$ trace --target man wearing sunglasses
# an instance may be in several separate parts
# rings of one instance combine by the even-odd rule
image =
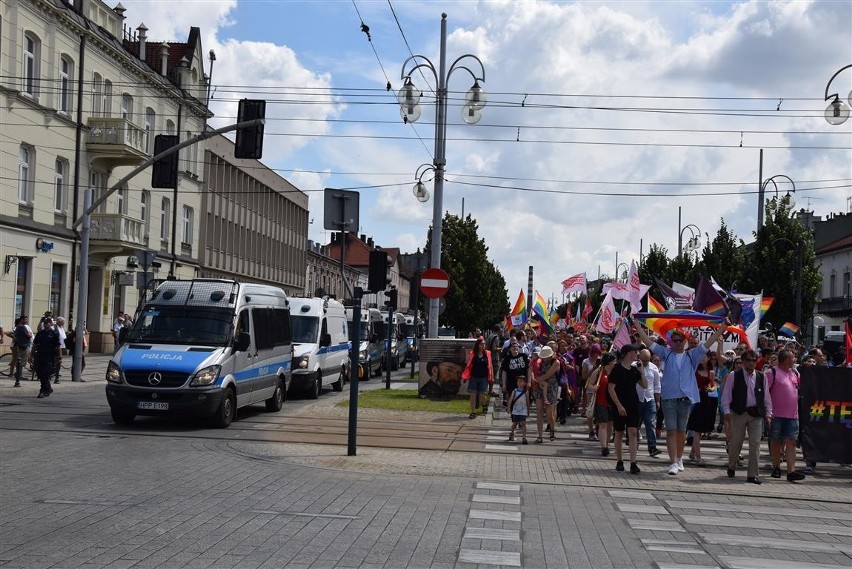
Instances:
[[[682,455],[685,444],[688,419],[692,406],[701,400],[695,375],[697,369],[711,346],[720,339],[728,324],[727,318],[706,342],[690,350],[685,349],[686,333],[677,328],[670,333],[671,348],[655,343],[648,335],[641,324],[635,327],[640,339],[652,352],[660,357],[664,366],[661,381],[661,404],[667,433],[666,443],[671,465],[668,471],[669,476],[684,470]]]

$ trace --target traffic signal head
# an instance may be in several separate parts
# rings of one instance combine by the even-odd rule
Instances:
[[[178,165],[179,153],[176,152],[153,163],[151,188],[165,188],[172,189],[176,188],[177,184]],[[154,156],[155,156],[179,144],[179,135],[156,135],[154,143]]]
[[[392,288],[385,292],[386,297],[385,306],[391,311],[396,311],[398,307],[398,292],[396,288]]]
[[[254,126],[237,129],[235,145],[235,158],[259,159],[262,157],[264,125],[261,123]],[[266,100],[241,99],[239,103],[237,123],[253,120],[265,118],[265,110]]]
[[[370,251],[368,274],[368,288],[370,292],[375,293],[384,290],[388,284],[388,274],[387,253],[383,251]]]

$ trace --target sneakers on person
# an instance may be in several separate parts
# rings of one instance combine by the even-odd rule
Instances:
[[[780,467],[773,467],[771,475],[772,478],[781,478],[781,472]]]
[[[630,467],[630,473],[633,474],[639,474],[641,471],[637,463],[633,462],[631,462]]]
[[[619,472],[623,472],[625,470],[624,468],[624,464],[622,460],[618,460],[616,464],[615,470]]]
[[[681,472],[685,470],[682,459],[678,459],[677,463],[676,464],[679,472],[680,471]]]
[[[814,469],[812,466],[808,465],[806,465],[803,470],[804,474],[813,474],[814,470]]]
[[[706,465],[706,461],[702,458],[697,458],[699,459],[695,460],[695,464],[700,467],[705,467]]]
[[[673,462],[667,472],[670,475],[677,475],[679,471],[678,464]]]
[[[689,452],[689,460],[694,461],[695,459],[695,454],[694,450]]]
[[[20,381],[16,381],[14,385],[14,387],[21,387],[21,385]]]
[[[735,475],[735,469],[732,468],[728,468],[727,471],[727,475],[729,478],[733,478]]]
[[[802,480],[805,478],[805,475],[799,472],[793,471],[795,472],[789,472],[787,475],[787,480],[790,482],[794,482]]]
[[[649,454],[651,457],[655,457],[661,454],[662,451],[661,451],[655,447],[649,450]]]
[[[607,447],[601,449],[601,456],[608,456],[610,453],[609,448]]]

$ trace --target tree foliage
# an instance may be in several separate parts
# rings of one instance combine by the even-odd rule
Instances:
[[[478,234],[478,223],[469,215],[463,219],[448,213],[443,218],[441,268],[448,274],[450,283],[449,291],[445,297],[446,309],[439,319],[441,325],[455,328],[457,332],[465,334],[477,328],[487,329],[502,321],[509,312],[508,293],[504,277],[487,257],[488,248]],[[431,254],[432,236],[430,231],[427,239],[426,250]]]

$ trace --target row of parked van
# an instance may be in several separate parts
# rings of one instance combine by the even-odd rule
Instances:
[[[166,280],[146,300],[123,339],[122,346],[108,364],[106,394],[115,423],[128,424],[138,415],[207,416],[219,427],[227,427],[233,420],[239,407],[264,402],[268,411],[279,412],[289,392],[302,392],[315,399],[326,385],[341,392],[350,372],[351,324],[352,312],[333,298],[288,298],[281,288],[221,279],[197,279],[193,280]],[[397,314],[389,325],[387,314],[374,309],[361,310],[359,360],[359,377],[365,380],[389,366],[394,370],[417,353],[412,316],[408,328],[405,316]],[[392,327],[390,344],[387,339],[388,326]]]

